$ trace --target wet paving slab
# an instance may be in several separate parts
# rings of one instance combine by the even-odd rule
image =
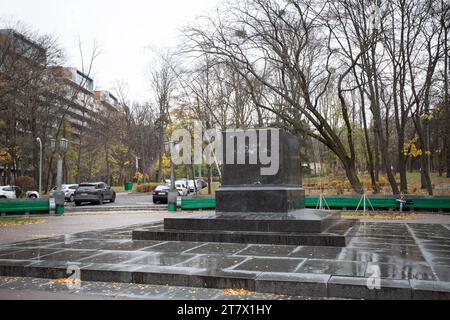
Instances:
[[[78,262],[83,259],[96,255],[99,252],[96,250],[64,250],[58,252],[46,255],[40,258],[39,260],[50,261],[72,262]]]
[[[172,266],[184,263],[185,262],[198,256],[195,255],[183,254],[176,253],[157,253],[153,254],[149,254],[139,258],[128,261],[129,264],[145,265],[166,266]]]
[[[373,297],[378,298],[395,296],[406,297],[450,297],[450,229],[442,225],[375,223],[358,223],[350,230],[351,240],[347,247],[325,247],[269,245],[229,243],[214,243],[163,241],[132,241],[131,234],[135,227],[96,231],[11,244],[0,247],[0,275],[7,276],[57,277],[66,275],[66,269],[71,266],[80,268],[83,281],[94,281],[86,287],[94,289],[98,282],[120,283],[119,287],[105,285],[105,292],[115,293],[119,292],[137,298],[145,295],[145,289],[155,299],[186,297],[224,298],[223,292],[197,294],[199,287],[216,288],[241,288],[294,296],[305,296],[306,287],[312,296],[322,295],[336,297],[340,291],[343,298]],[[373,277],[373,270],[379,270],[380,276],[386,287],[377,296],[367,292],[364,283]],[[187,287],[185,291],[154,290],[150,286],[164,284]],[[417,288],[421,293],[414,296],[411,281],[418,281]],[[160,228],[160,224],[136,226],[142,228]],[[13,283],[0,283],[0,287],[7,287]],[[428,288],[437,288],[438,294]],[[145,287],[132,287],[138,285]]]
[[[205,244],[203,243],[202,243],[180,242],[158,242],[160,243],[156,245],[149,248],[143,251],[152,252],[179,252],[179,253],[191,250],[195,248],[197,248]]]
[[[85,257],[81,259],[82,262],[89,263],[96,263],[117,264],[121,264],[131,260],[144,257],[150,254],[146,253],[137,251],[117,251],[105,252],[99,251],[99,254],[93,255],[91,253],[90,257]]]
[[[336,276],[343,276],[364,277],[366,272],[367,266],[366,262],[343,261],[329,260],[307,260],[298,270],[299,273],[303,273],[324,274],[328,274]]]
[[[345,248],[325,247],[299,247],[287,256],[295,258],[316,259],[338,259],[342,254]]]
[[[278,272],[287,273],[294,272],[298,269],[299,265],[305,261],[304,259],[285,259],[263,258],[252,258],[233,268],[234,270],[267,272],[271,272],[280,273]]]
[[[233,244],[225,243],[221,244],[217,243],[209,243],[202,245],[190,250],[186,251],[186,253],[196,254],[223,255],[225,254],[232,255],[237,253],[240,252],[248,247],[248,245],[244,244]]]
[[[341,253],[337,259],[347,261],[365,262],[388,263],[394,264],[399,263],[403,263],[406,261],[413,263],[426,262],[426,261],[421,252],[402,252],[390,250],[376,250],[372,249],[350,248],[344,248]]]
[[[237,255],[244,256],[252,256],[271,257],[288,256],[298,248],[295,246],[289,246],[267,245],[250,245],[244,249],[235,254]]]
[[[381,272],[381,278],[401,280],[426,280],[433,281],[437,279],[433,271],[429,265],[425,263],[405,263],[403,264],[399,263],[395,264],[377,263],[378,264],[371,263],[370,266],[378,267]],[[366,276],[368,277],[372,276],[372,273],[367,272]]]
[[[241,257],[231,256],[207,255],[203,255],[201,256],[197,256],[179,265],[181,267],[185,267],[199,269],[204,269],[217,271],[220,270],[231,268],[245,261],[245,258]]]
[[[54,253],[59,251],[61,250],[55,249],[36,248],[32,249],[20,249],[18,250],[14,249],[9,252],[4,254],[0,254],[0,259],[13,260],[26,260],[39,259],[46,256]]]

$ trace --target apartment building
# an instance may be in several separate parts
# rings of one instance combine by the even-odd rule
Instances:
[[[35,140],[38,135],[42,135],[43,144],[48,144],[48,139],[53,136],[60,125],[62,119],[71,127],[66,137],[73,143],[77,143],[82,136],[96,135],[95,128],[104,121],[115,118],[110,117],[121,110],[117,97],[105,90],[96,92],[93,79],[78,69],[62,66],[48,66],[47,51],[41,45],[30,40],[25,36],[12,29],[0,30],[0,87],[0,148],[7,150],[13,150],[13,163],[6,164],[0,163],[0,178],[3,177],[3,183],[14,181],[13,176],[24,175],[36,175],[37,150]],[[42,115],[42,111],[34,117],[30,114],[33,103],[49,107],[44,111],[47,115]],[[27,86],[21,86],[20,79],[36,72],[36,79],[27,82]],[[32,132],[30,128],[40,128],[42,116],[45,120],[49,130]],[[37,87],[45,87],[45,91],[34,91],[33,84]],[[9,124],[2,126],[1,122]],[[20,81],[13,81],[16,77]]]
[[[12,29],[0,29],[0,146],[1,152],[8,155],[12,162],[6,163],[0,163],[0,183],[5,184],[18,174],[25,175],[30,175],[32,171],[33,156],[33,148],[27,141],[32,140],[33,134],[28,115],[36,104],[46,98],[41,94],[36,94],[33,100],[29,99],[29,92],[37,92],[38,79],[46,78],[47,50],[40,44],[30,40],[24,35]]]
[[[61,98],[61,114],[70,125],[72,130],[72,135],[75,137],[79,137],[85,130],[89,130],[95,122],[96,119],[97,105],[94,94],[94,80],[77,69],[59,66],[51,68],[51,73],[58,85],[58,93]]]

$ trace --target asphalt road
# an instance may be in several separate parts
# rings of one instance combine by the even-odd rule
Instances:
[[[107,201],[101,206],[103,207],[127,206],[155,206],[152,196],[149,194],[122,193],[117,193],[116,202],[114,203],[110,203]],[[67,203],[65,207],[75,207],[75,203]],[[86,204],[81,207],[98,207],[98,205],[93,206],[89,204]]]
[[[179,212],[175,213],[148,211],[136,212],[130,211],[128,212],[115,212],[93,213],[69,213],[62,216],[38,216],[44,219],[43,223],[28,225],[23,225],[0,228],[0,245],[42,238],[47,238],[78,233],[82,232],[124,227],[142,224],[146,224],[163,221],[166,217],[186,217],[194,215],[199,213],[187,212]]]

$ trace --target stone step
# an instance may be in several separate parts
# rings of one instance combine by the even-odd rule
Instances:
[[[241,272],[233,270],[213,270],[149,266],[130,266],[122,265],[116,266],[97,264],[80,265],[81,270],[80,275],[81,281],[141,284],[174,286],[185,286],[201,288],[230,289],[244,289],[260,293],[268,293],[290,295],[294,296],[366,300],[435,300],[439,299],[446,300],[450,299],[450,282],[433,281],[381,279],[380,289],[373,290],[367,285],[373,283],[373,279],[364,277],[346,277],[321,274],[276,273],[266,272]],[[68,264],[55,262],[41,262],[30,265],[21,261],[14,261],[7,264],[0,260],[0,276],[11,277],[29,277],[45,279],[59,279],[67,277]]]
[[[164,224],[166,230],[193,231],[238,231],[261,232],[287,233],[291,232],[296,233],[305,233],[309,234],[322,233],[341,222],[339,213],[326,213],[320,217],[316,214],[304,214],[300,215],[288,215],[284,216],[275,214],[269,215],[264,215],[260,214],[256,215],[208,215],[186,218],[171,218],[165,219]]]
[[[284,245],[307,246],[345,247],[349,243],[350,239],[343,235],[335,234],[318,233],[314,234],[296,233],[282,233],[260,232],[236,231],[191,231],[169,230],[152,231],[150,230],[135,230],[133,233],[133,240],[177,241],[190,242],[204,242],[227,243],[262,244]]]

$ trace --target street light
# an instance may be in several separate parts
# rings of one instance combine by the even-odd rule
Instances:
[[[176,189],[175,182],[175,176],[174,163],[172,159],[172,153],[174,148],[174,144],[173,141],[168,141],[164,143],[166,151],[167,152],[168,152],[170,157],[171,175],[171,186],[170,191],[168,197],[168,210],[169,212],[173,212],[177,211],[177,203],[178,193]]]
[[[42,141],[39,137],[35,140],[39,143],[40,150],[40,154],[39,159],[40,157],[39,164],[39,191],[38,189],[39,196],[42,196],[42,170],[43,148]]]
[[[166,141],[165,144],[165,148],[167,153],[169,153],[170,160],[171,174],[171,191],[173,191],[176,189],[175,184],[175,179],[174,164],[172,160],[172,153],[174,148],[174,144],[173,141]]]
[[[66,153],[68,149],[69,141],[66,139],[64,138],[60,140],[60,148],[61,152]]]
[[[62,183],[63,161],[63,155],[67,152],[68,148],[69,141],[63,138],[58,140],[53,137],[50,141],[51,149],[54,153],[55,151],[58,155],[57,166],[57,175],[56,179],[57,189],[54,196],[57,208],[60,207],[64,208],[65,200],[65,195],[62,189]]]

